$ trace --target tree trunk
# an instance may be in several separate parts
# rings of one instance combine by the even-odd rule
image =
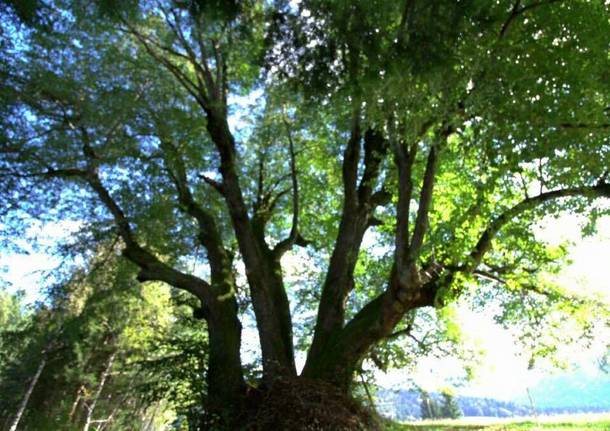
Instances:
[[[261,344],[264,378],[269,382],[279,375],[296,375],[292,334],[292,324],[288,300],[282,280],[281,269],[269,254],[265,244],[257,240],[242,193],[236,168],[235,142],[228,125],[226,113],[216,109],[206,109],[208,131],[218,150],[221,161],[220,170],[223,180],[223,192],[239,247],[246,269],[246,274],[251,292],[251,297]]]
[[[354,271],[362,241],[368,228],[375,223],[373,215],[375,206],[389,197],[384,191],[374,193],[375,184],[379,176],[381,163],[388,148],[388,142],[379,131],[368,129],[364,135],[364,159],[360,158],[360,145],[361,137],[358,112],[355,112],[351,135],[345,149],[342,170],[344,190],[344,201],[337,239],[334,246],[325,280],[319,305],[314,336],[305,367],[305,374],[312,374],[311,368],[323,351],[333,348],[333,341],[344,328],[345,320],[345,305],[347,296],[354,289]],[[364,161],[364,169],[358,182],[359,161]]]
[[[309,350],[304,373],[309,374],[310,362],[309,358],[314,358],[322,352],[328,345],[332,345],[332,340],[343,327],[345,316],[345,300],[354,283],[353,274],[358,255],[358,250],[366,229],[367,218],[365,213],[353,214],[358,210],[346,208],[343,215],[337,239],[334,247],[325,281],[322,287],[322,293],[318,309],[317,318],[312,344]]]
[[[87,410],[86,421],[82,431],[88,431],[91,425],[94,411],[103,389],[106,381],[110,373],[114,360],[116,356],[117,352],[115,350],[110,356],[103,372],[102,373],[96,392],[92,401],[91,405],[87,406]]]
[[[13,421],[8,431],[16,431],[22,416],[26,408],[29,401],[31,395],[38,381],[43,370],[46,365],[46,352],[44,349],[42,353],[42,358],[36,372],[29,385],[26,393],[21,403]]]
[[[236,315],[237,305],[234,297],[217,303],[207,318],[209,341],[209,353],[207,379],[208,391],[207,410],[228,419],[233,409],[239,408],[245,391],[245,385],[242,372],[240,355],[241,335],[241,325]]]
[[[310,355],[307,361],[307,365],[304,371],[304,377],[322,380],[333,384],[346,393],[349,391],[354,373],[359,363],[368,349],[382,338],[378,318],[383,304],[383,294],[366,306],[367,311],[358,319],[353,319],[349,324],[330,339],[324,349],[314,356]]]
[[[83,397],[83,392],[85,388],[85,386],[84,385],[80,385],[77,391],[75,399],[73,403],[68,417],[68,421],[70,424],[77,423],[77,417],[79,417],[75,414],[77,413],[79,404]]]
[[[408,297],[403,294],[398,277],[394,274],[389,288],[361,309],[342,330],[337,332],[328,342],[326,347],[316,355],[308,357],[307,365],[303,372],[305,377],[331,382],[343,391],[349,391],[354,373],[367,352],[375,345],[390,335],[407,311],[426,306],[433,306],[438,287],[434,281],[408,291]]]

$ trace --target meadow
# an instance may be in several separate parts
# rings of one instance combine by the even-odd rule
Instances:
[[[510,418],[505,419],[499,418],[463,418],[455,420],[448,420],[422,421],[398,424],[392,425],[387,431],[472,431],[476,430],[487,431],[555,431],[572,430],[595,431],[610,431],[610,414],[604,413],[602,414],[581,414],[538,417]]]

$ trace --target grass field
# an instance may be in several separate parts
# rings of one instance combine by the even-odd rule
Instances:
[[[476,430],[487,431],[534,431],[538,430],[545,431],[581,430],[586,431],[610,431],[610,414],[583,414],[533,418],[511,418],[507,419],[491,418],[465,418],[457,420],[422,421],[399,424],[390,427],[387,431],[472,431]]]

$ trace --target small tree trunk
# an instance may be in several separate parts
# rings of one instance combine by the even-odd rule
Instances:
[[[107,428],[107,427],[113,420],[115,415],[119,410],[120,408],[124,408],[123,402],[125,401],[128,395],[129,394],[126,394],[120,399],[110,414],[106,419],[101,422],[102,424],[101,426],[97,428],[97,431],[102,431]]]
[[[17,413],[8,431],[16,431],[22,416],[26,408],[29,401],[31,395],[38,381],[43,370],[46,365],[46,350],[43,350],[41,362],[40,362],[36,372],[30,383],[26,393],[21,403]]]
[[[534,400],[529,389],[530,388],[526,388],[526,392],[529,400],[532,413],[536,423],[537,423],[538,425],[539,421],[536,408],[535,405]]]
[[[83,393],[84,389],[84,385],[81,385],[77,391],[77,393],[74,401],[71,408],[68,419],[70,423],[72,423]]]
[[[116,352],[113,352],[110,356],[103,372],[91,405],[87,407],[87,412],[86,421],[84,426],[83,431],[88,431],[91,425],[92,421],[93,414],[97,403],[104,387],[106,381],[110,373],[114,360],[116,356]]]
[[[159,411],[160,403],[156,403],[154,408],[149,418],[143,428],[142,431],[153,431],[154,423],[155,420],[158,412]]]

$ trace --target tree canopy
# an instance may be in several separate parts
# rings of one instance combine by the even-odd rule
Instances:
[[[193,318],[190,305],[193,299],[177,292],[173,295],[159,284],[139,285],[134,279],[133,269],[115,255],[116,250],[108,246],[97,254],[91,265],[76,272],[66,281],[53,286],[48,290],[46,303],[28,308],[17,302],[19,298],[3,293],[2,305],[11,305],[14,323],[0,326],[0,390],[4,395],[0,401],[0,427],[10,429],[8,424],[17,424],[19,429],[54,429],[69,430],[150,428],[173,423],[174,429],[188,429],[181,422],[196,423],[205,395],[205,371],[207,338],[200,322]],[[26,407],[16,422],[16,412],[20,404]],[[40,370],[38,378],[32,378]]]
[[[101,243],[114,242],[141,282],[161,282],[192,295],[200,302],[193,314],[205,321],[209,342],[206,409],[230,424],[232,412],[251,397],[250,385],[266,391],[280,378],[321,381],[347,393],[363,360],[369,358],[380,367],[403,364],[427,344],[417,337],[431,328],[449,338],[456,333],[444,317],[456,299],[470,295],[477,302],[500,301],[499,320],[517,325],[527,322],[539,354],[554,350],[547,331],[564,323],[568,314],[588,332],[603,309],[585,297],[564,292],[545,275],[560,268],[566,251],[538,241],[531,227],[546,216],[570,211],[590,216],[592,230],[597,217],[609,213],[610,121],[609,5],[603,1],[431,1],[329,0],[274,1],[142,0],[138,2],[41,0],[2,3],[0,47],[0,185],[4,247],[16,247],[32,220],[78,223],[79,233],[60,250],[68,258],[93,259]],[[262,381],[246,381],[240,352],[242,322],[254,320],[260,341]],[[303,370],[296,373],[295,345],[308,355]]]

